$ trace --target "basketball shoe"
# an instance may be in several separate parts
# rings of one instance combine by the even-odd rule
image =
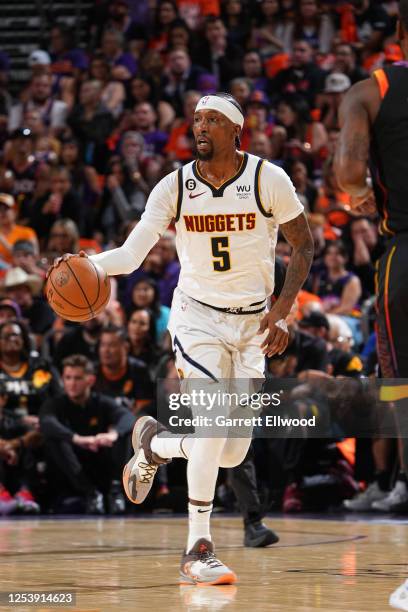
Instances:
[[[394,507],[402,504],[408,502],[408,490],[406,485],[404,481],[397,480],[395,484],[393,489],[389,492],[387,496],[382,499],[373,502],[372,509],[377,511],[384,512],[392,512]]]
[[[24,487],[19,490],[15,496],[15,498],[18,503],[18,507],[19,511],[29,514],[35,514],[40,512],[40,507],[33,496],[30,490]]]
[[[212,542],[201,537],[188,553],[185,551],[181,560],[180,573],[180,584],[191,584],[201,586],[232,584],[237,581],[237,577],[233,571],[216,558]]]
[[[403,584],[398,587],[391,595],[389,601],[389,605],[394,608],[397,609],[408,611],[408,579]]]
[[[358,512],[364,512],[373,510],[373,504],[387,497],[389,493],[388,491],[382,491],[379,486],[377,482],[373,482],[368,486],[366,490],[360,493],[351,499],[344,500],[343,505],[346,509],[351,511]]]
[[[13,513],[18,507],[18,500],[14,499],[7,489],[0,483],[0,515],[5,515]]]
[[[123,472],[123,484],[125,492],[130,501],[136,504],[141,504],[147,496],[152,486],[155,475],[160,464],[169,463],[172,459],[164,459],[160,457],[151,450],[150,445],[153,436],[162,431],[166,431],[166,428],[150,416],[139,417],[133,429],[132,440],[134,455],[125,466]]]

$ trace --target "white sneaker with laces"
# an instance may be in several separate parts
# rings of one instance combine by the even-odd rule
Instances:
[[[373,510],[384,512],[388,512],[392,510],[392,507],[398,504],[406,503],[408,500],[408,491],[405,482],[401,481],[397,481],[394,487],[388,494],[385,498],[378,500],[373,502],[372,507]]]
[[[200,538],[189,552],[184,552],[181,562],[180,569],[180,583],[200,586],[219,585],[227,585],[234,584],[237,580],[235,573],[224,564],[215,556],[214,551],[213,544],[204,538]]]
[[[360,493],[352,499],[344,500],[343,504],[346,509],[356,512],[360,512],[371,511],[372,509],[373,502],[384,499],[388,494],[388,492],[382,491],[379,486],[377,482],[372,482],[367,488],[364,492]]]
[[[397,609],[408,611],[408,579],[403,584],[396,589],[391,595],[389,601],[389,605],[394,608]]]

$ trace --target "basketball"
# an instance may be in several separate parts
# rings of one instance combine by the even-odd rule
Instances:
[[[51,307],[57,315],[69,321],[82,322],[91,319],[103,310],[109,301],[111,288],[109,278],[103,269],[86,257],[76,255],[71,257],[66,261],[61,261],[49,274],[45,288],[46,297]]]

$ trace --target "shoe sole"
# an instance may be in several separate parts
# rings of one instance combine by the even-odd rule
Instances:
[[[219,577],[213,581],[206,581],[204,582],[196,581],[189,577],[184,574],[181,574],[180,585],[194,585],[200,587],[212,586],[223,585],[235,584],[238,580],[236,574],[233,572],[229,572]]]
[[[140,433],[146,423],[150,420],[154,421],[153,417],[147,416],[138,419],[134,426],[132,434],[132,446],[135,453],[128,463],[124,466],[122,478],[123,488],[128,499],[133,503],[138,505],[143,502],[150,490],[147,491],[145,496],[141,499],[137,500],[138,490],[137,492],[135,476],[131,477],[132,470],[138,456],[141,447],[139,445]],[[135,495],[132,494],[134,490]]]

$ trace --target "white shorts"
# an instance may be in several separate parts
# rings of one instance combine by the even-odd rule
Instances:
[[[265,335],[257,335],[259,325],[264,313],[240,315],[220,312],[194,300],[177,288],[175,289],[168,328],[171,335],[176,357],[176,365],[180,378],[209,378],[215,382],[221,379],[255,379],[264,378],[265,364],[265,357],[260,348]]]

